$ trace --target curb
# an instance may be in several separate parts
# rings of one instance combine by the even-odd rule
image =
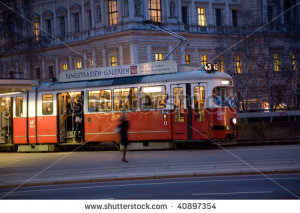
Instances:
[[[4,185],[0,186],[0,189],[15,188],[19,188],[37,186],[59,185],[68,184],[92,183],[110,182],[117,181],[143,180],[157,179],[178,178],[199,177],[206,177],[221,176],[242,175],[258,175],[263,173],[264,174],[287,174],[300,173],[300,168],[296,169],[288,170],[276,170],[259,172],[253,171],[245,171],[241,170],[240,172],[228,172],[212,173],[202,174],[198,173],[175,175],[160,175],[133,177],[126,177],[104,178],[89,179],[79,180],[53,181],[36,183],[16,184]]]

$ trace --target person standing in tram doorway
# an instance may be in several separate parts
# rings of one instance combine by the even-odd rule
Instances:
[[[128,123],[126,112],[123,112],[122,116],[120,120],[120,125],[119,123],[118,129],[120,136],[120,141],[121,143],[124,147],[123,151],[123,155],[122,162],[124,163],[128,163],[128,161],[126,159],[126,154],[128,143],[129,145],[128,135],[129,121]]]
[[[5,142],[6,143],[8,142],[9,130],[10,114],[8,108],[9,107],[5,105],[2,109],[1,115],[2,113],[1,119],[2,117],[1,126],[1,130],[3,131]]]
[[[75,104],[74,108],[75,120],[75,139],[78,143],[79,141],[79,130],[81,135],[82,133],[82,103],[81,99],[78,99],[76,103]]]

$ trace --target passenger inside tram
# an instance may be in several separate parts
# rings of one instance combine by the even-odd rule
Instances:
[[[233,100],[233,90],[232,88],[224,87],[217,87],[213,89],[212,97],[213,95],[213,101],[216,105],[226,107],[235,107],[235,104]]]
[[[11,126],[10,128],[10,115],[8,106],[6,104],[2,107],[1,112],[1,136],[5,137],[4,138],[4,142],[7,143],[9,138],[10,130]]]

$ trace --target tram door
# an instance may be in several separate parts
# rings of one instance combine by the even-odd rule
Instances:
[[[188,84],[177,84],[175,85],[171,85],[172,103],[172,107],[173,111],[172,116],[172,124],[173,128],[172,132],[174,141],[175,140],[184,140],[191,139],[191,127],[192,129],[190,118],[191,110],[190,101],[190,85]]]
[[[0,105],[1,109],[0,118],[0,144],[12,144],[13,130],[12,128],[13,124],[12,102],[12,98],[0,98]]]
[[[83,92],[68,92],[66,93],[62,93],[58,94],[58,123],[59,139],[60,143],[77,143],[83,141]]]

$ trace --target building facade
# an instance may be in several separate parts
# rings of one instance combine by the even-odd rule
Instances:
[[[157,30],[144,21],[151,20],[185,37],[190,45],[181,45],[168,59],[175,60],[180,64],[195,64],[218,63],[219,71],[228,73],[235,78],[236,86],[237,102],[241,111],[284,107],[295,108],[299,107],[299,58],[300,0],[255,0],[251,1],[243,0],[14,0],[16,1],[1,1],[1,23],[2,27],[1,38],[2,47],[0,54],[0,78],[29,79],[37,79],[42,82],[49,81],[54,77],[58,77],[60,72],[68,70],[151,62],[162,60],[178,44],[179,40],[162,31]]]

